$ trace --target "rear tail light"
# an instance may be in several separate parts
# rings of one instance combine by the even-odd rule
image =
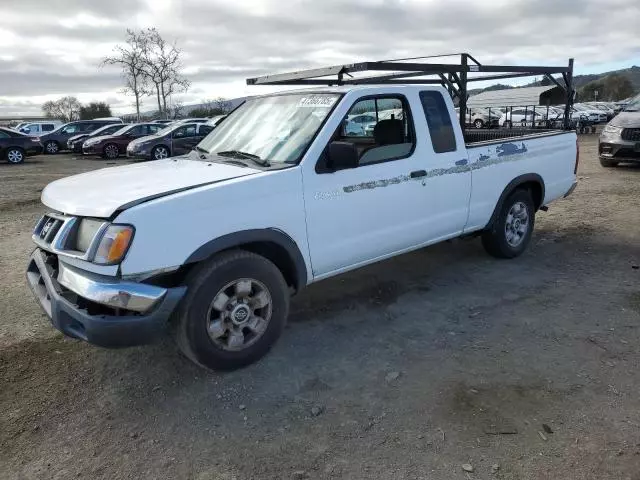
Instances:
[[[579,158],[580,154],[579,149],[579,144],[577,139],[576,141],[576,156],[574,170],[574,174],[578,174],[577,173],[579,162]]]

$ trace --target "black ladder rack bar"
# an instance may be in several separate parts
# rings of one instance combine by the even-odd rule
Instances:
[[[483,65],[468,53],[426,57],[416,57],[408,59],[353,63],[251,78],[246,79],[247,85],[333,85],[383,84],[394,85],[440,84],[445,87],[452,97],[458,97],[461,112],[466,112],[468,82],[487,81],[541,75],[565,90],[567,99],[565,112],[569,112],[574,95],[573,88],[573,59],[570,59],[567,66],[551,66],[529,65],[525,66],[507,65]],[[409,60],[454,56],[460,56],[460,63],[421,63]],[[350,74],[364,72],[390,72],[383,75],[371,75],[359,78]],[[465,128],[465,115],[461,115],[461,128]],[[565,113],[565,128],[569,128],[569,120]],[[562,80],[558,81],[552,75],[561,75]],[[416,77],[432,76],[437,78],[416,78]],[[484,73],[494,73],[495,75],[480,75]]]

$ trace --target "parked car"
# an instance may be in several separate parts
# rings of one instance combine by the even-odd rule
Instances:
[[[599,159],[602,166],[607,167],[614,167],[623,162],[640,162],[640,94],[627,104],[626,108],[615,116],[604,128],[599,138]]]
[[[228,115],[218,115],[213,117],[206,122],[206,124],[215,127],[217,127],[219,123],[223,121],[227,116]]]
[[[494,128],[499,126],[499,122],[502,112],[496,108],[476,108],[467,109],[467,113],[465,120],[466,125],[479,129],[486,128]],[[459,107],[456,107],[456,112],[459,119]]]
[[[607,114],[600,110],[581,103],[577,103],[573,105],[573,109],[586,115],[591,122],[596,123],[603,123],[607,122]]]
[[[502,113],[498,121],[499,125],[504,127],[519,126],[525,127],[528,126],[540,126],[545,125],[546,117],[546,107],[539,107],[534,111],[533,107],[515,107],[513,108],[509,108],[506,112]]]
[[[26,157],[28,156],[41,154],[44,149],[38,137],[32,137],[9,128],[0,127],[0,159],[5,160],[12,164],[18,164],[23,163]]]
[[[132,141],[127,148],[126,152],[127,157],[147,159],[163,159],[168,157],[181,155],[187,153],[191,150],[207,135],[215,128],[207,124],[197,123],[188,123],[184,124],[178,123],[169,126],[153,135],[145,137]]]
[[[196,123],[207,123],[210,119],[211,118],[201,117],[199,118],[188,118],[175,120],[171,123],[175,124]]]
[[[376,121],[376,117],[375,112],[369,113],[359,114],[352,116],[346,120],[346,124],[344,128],[345,133],[350,136],[368,136],[367,127],[375,125]]]
[[[154,123],[166,125],[170,124],[174,122],[174,120],[166,119],[156,119],[158,120],[154,120],[150,123]]]
[[[576,185],[577,136],[571,131],[503,136],[466,143],[446,88],[429,85],[352,85],[279,93],[250,98],[186,156],[104,169],[55,181],[42,190],[42,202],[54,212],[41,218],[32,235],[37,247],[27,264],[27,281],[55,327],[67,335],[106,347],[145,344],[171,324],[180,349],[193,361],[210,369],[240,368],[263,357],[277,340],[286,322],[291,293],[320,280],[444,240],[477,233],[490,255],[509,259],[523,254],[531,240],[536,211],[572,193]],[[372,100],[395,104],[405,112],[404,121],[393,117],[378,121],[371,138],[342,136],[343,122]],[[157,136],[132,142],[127,151],[152,153],[161,144],[167,156],[175,142],[210,126],[189,124],[173,127]]]
[[[55,154],[67,148],[67,141],[73,136],[84,133],[90,133],[106,125],[117,123],[122,124],[122,120],[81,120],[67,123],[52,132],[45,134],[40,137],[45,153],[50,154]]]
[[[63,124],[57,120],[51,120],[53,121],[27,123],[27,124],[22,126],[17,130],[21,132],[30,136],[40,136],[46,133],[51,132],[58,128]]]
[[[114,159],[125,153],[130,142],[136,139],[157,133],[162,129],[162,125],[155,123],[139,123],[137,124],[127,125],[110,135],[101,135],[86,139],[82,145],[82,151],[84,155],[98,155],[108,159]]]
[[[82,146],[85,140],[99,136],[110,135],[123,128],[127,124],[113,123],[115,124],[106,125],[97,129],[92,132],[88,133],[79,134],[72,137],[67,141],[67,149],[72,151],[75,153],[82,153]]]

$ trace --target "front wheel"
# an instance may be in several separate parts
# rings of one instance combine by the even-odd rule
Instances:
[[[247,251],[236,250],[222,253],[191,273],[187,281],[188,291],[175,318],[175,336],[179,349],[195,363],[214,370],[231,370],[240,368],[256,361],[266,354],[279,337],[285,325],[289,307],[289,293],[287,285],[280,270],[266,258]]]
[[[482,234],[482,243],[486,251],[491,255],[498,258],[514,258],[522,254],[526,249],[530,241],[534,227],[535,215],[535,210],[531,194],[526,190],[517,190],[505,199],[497,218],[491,227]]]
[[[14,164],[19,164],[24,162],[24,159],[25,155],[23,150],[19,148],[10,148],[6,153],[6,157],[9,163]]]
[[[58,153],[60,149],[58,143],[54,141],[49,141],[45,143],[44,148],[46,153],[49,154],[56,154]]]
[[[119,149],[117,145],[115,144],[107,144],[104,148],[103,152],[103,156],[108,159],[117,159],[119,155]]]
[[[152,154],[152,158],[156,160],[164,159],[169,157],[170,153],[168,148],[164,146],[158,146],[153,149]]]
[[[474,127],[477,129],[482,129],[484,126],[484,122],[480,119],[478,119],[474,121]]]

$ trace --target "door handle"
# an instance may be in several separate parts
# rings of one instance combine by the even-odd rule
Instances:
[[[456,167],[457,166],[462,166],[467,165],[468,161],[468,159],[462,159],[455,162]]]
[[[424,170],[418,170],[410,173],[410,177],[413,178],[418,178],[425,177],[427,174],[428,173]]]

